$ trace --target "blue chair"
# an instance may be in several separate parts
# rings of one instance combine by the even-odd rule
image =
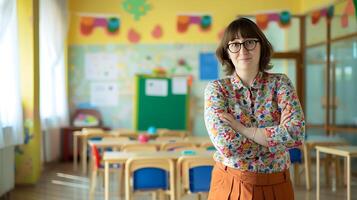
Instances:
[[[170,199],[175,199],[174,170],[174,164],[172,160],[168,158],[155,158],[155,156],[150,157],[136,157],[128,159],[125,165],[125,194],[127,200],[132,200],[133,198],[134,192],[140,191],[144,191],[153,192],[160,191],[158,192],[164,191],[165,193],[170,195]]]
[[[300,178],[299,165],[302,164],[302,150],[299,148],[292,148],[287,151],[289,151],[291,164],[293,165],[294,169],[294,184],[296,185],[300,184]]]
[[[209,191],[211,179],[211,174],[213,167],[215,163],[212,157],[187,156],[182,156],[178,159],[177,168],[177,195],[177,199],[181,199],[182,196],[186,194],[197,194],[199,199],[201,199],[202,195],[208,193]]]

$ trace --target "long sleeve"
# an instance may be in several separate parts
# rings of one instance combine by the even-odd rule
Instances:
[[[301,145],[304,139],[305,131],[305,122],[303,112],[295,90],[290,80],[286,75],[282,75],[280,80],[277,84],[277,94],[278,108],[281,113],[281,117],[280,124],[276,126],[266,127],[265,132],[267,138],[269,151],[272,152],[276,152],[279,150],[285,150],[288,148],[292,148]]]
[[[221,154],[227,158],[234,156],[243,152],[244,148],[241,146],[247,138],[238,133],[234,130],[226,123],[220,120],[219,114],[223,112],[227,112],[228,103],[225,96],[222,88],[217,81],[215,81],[208,84],[205,90],[205,100],[204,117],[207,130],[212,141],[216,148]]]

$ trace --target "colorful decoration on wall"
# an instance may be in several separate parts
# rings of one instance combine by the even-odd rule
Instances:
[[[286,11],[282,11],[281,13],[265,13],[256,15],[256,21],[258,26],[263,30],[265,30],[270,22],[274,21],[278,23],[280,27],[285,28],[289,26],[290,26],[291,19],[291,15],[290,12]]]
[[[120,27],[120,19],[117,17],[103,17],[85,16],[81,16],[80,21],[80,31],[83,35],[87,36],[91,34],[94,28],[98,27],[102,27],[103,28],[107,31],[108,35],[114,35],[118,34]]]
[[[319,10],[312,11],[311,18],[311,23],[314,25],[318,23],[321,17],[326,17],[326,19],[331,19],[333,17],[334,13],[334,6],[330,6],[326,8],[323,8]]]
[[[133,15],[135,20],[139,20],[141,16],[144,16],[151,8],[151,7],[147,2],[146,4],[146,0],[125,0],[122,4],[124,10]]]
[[[129,28],[128,35],[128,40],[132,43],[138,43],[140,41],[141,37],[139,33],[135,30],[131,28],[130,30]]]
[[[159,67],[155,67],[152,71],[152,73],[156,76],[166,76],[167,74],[167,72],[165,68],[163,67],[157,66]]]
[[[189,26],[192,24],[196,24],[199,25],[202,31],[208,31],[210,28],[212,24],[212,17],[209,15],[178,15],[177,18],[177,30],[179,33],[183,33],[187,31]]]
[[[357,18],[357,0],[348,0],[348,1],[345,8],[343,13],[341,17],[341,26],[345,28],[346,27],[347,27],[349,22],[348,20],[348,16],[351,15],[356,15]]]
[[[188,63],[186,59],[181,57],[177,61],[177,65],[174,67],[170,69],[170,73],[173,75],[187,75],[192,73],[192,66]]]
[[[156,25],[152,31],[151,33],[152,37],[158,39],[162,37],[163,33],[162,27],[160,25]]]

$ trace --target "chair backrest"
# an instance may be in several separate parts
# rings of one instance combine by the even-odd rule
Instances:
[[[147,152],[156,152],[157,150],[157,149],[156,145],[152,144],[125,144],[127,145],[123,145],[123,147],[121,149],[122,151],[127,152],[144,151]]]
[[[300,148],[291,148],[293,149],[289,149],[290,159],[291,163],[302,163],[302,152]]]
[[[195,145],[189,142],[179,141],[181,142],[166,142],[161,145],[161,150],[164,151],[169,151],[182,150],[182,148],[194,148],[195,146]]]
[[[104,133],[104,130],[101,128],[82,128],[82,133],[87,134],[99,134]]]
[[[204,142],[206,143],[202,143],[200,146],[200,147],[205,149],[208,150],[216,150],[215,147],[212,142]]]
[[[178,159],[177,166],[177,171],[178,183],[177,187],[178,195],[181,197],[183,193],[191,193],[204,192],[208,192],[211,180],[211,172],[215,163],[215,161],[210,157],[186,156],[182,156]]]
[[[103,140],[101,141],[112,141],[115,142],[113,141],[122,142],[130,141],[130,138],[126,137],[105,137],[101,139]]]
[[[135,138],[139,135],[138,134],[136,131],[127,129],[115,129],[117,130],[113,130],[112,133],[117,136],[120,137],[128,137]]]
[[[100,168],[101,159],[102,159],[98,149],[96,146],[97,145],[91,145],[92,155],[93,157],[94,167],[98,168],[96,169]]]
[[[162,130],[158,130],[158,136],[161,137],[165,136],[168,137],[178,137],[183,138],[187,136],[187,131],[183,130],[176,130],[164,129],[160,129]]]
[[[169,191],[172,199],[173,199],[175,195],[174,172],[174,164],[172,160],[167,158],[143,157],[137,157],[135,158],[131,158],[127,160],[125,168],[126,191],[127,199],[131,199],[131,195],[132,195],[134,191],[141,191],[139,190],[149,191],[162,190]]]
[[[167,142],[173,142],[180,141],[184,141],[184,139],[180,137],[166,136],[160,136],[155,139],[156,141]]]

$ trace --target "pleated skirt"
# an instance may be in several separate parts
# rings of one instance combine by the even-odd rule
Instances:
[[[212,176],[209,194],[208,199],[211,200],[294,200],[294,194],[289,172],[288,170],[281,172],[277,173],[265,174],[250,172],[246,172],[231,168],[223,165],[217,161],[212,172]]]

